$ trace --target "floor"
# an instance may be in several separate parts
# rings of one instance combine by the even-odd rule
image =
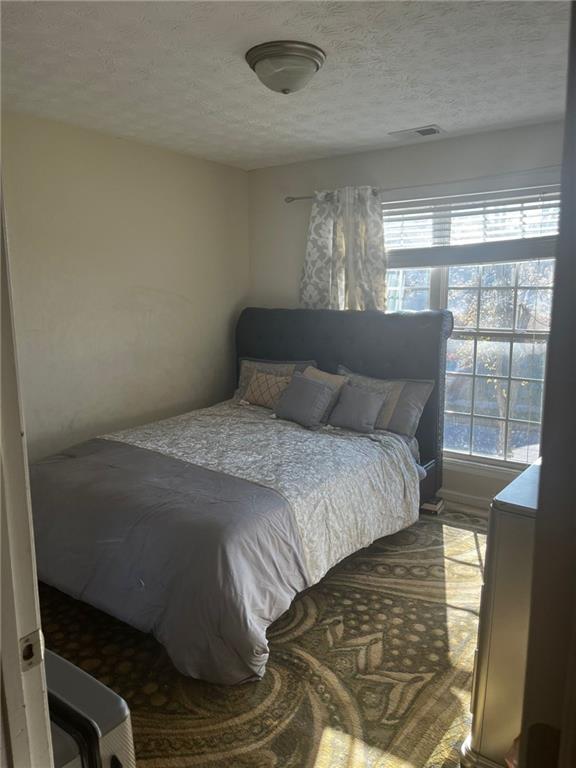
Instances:
[[[176,672],[160,646],[151,638],[46,586],[41,586],[41,603],[47,646],[82,667],[121,694],[130,705],[139,768],[182,768],[190,766],[230,768],[456,768],[458,748],[469,726],[469,695],[476,634],[486,528],[483,519],[450,512],[439,518],[426,516],[407,530],[381,540],[337,565],[319,584],[297,598],[289,611],[269,629],[271,656],[264,680],[235,687],[217,686],[186,678]]]

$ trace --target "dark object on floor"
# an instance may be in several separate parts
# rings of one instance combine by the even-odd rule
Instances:
[[[267,673],[261,681],[231,688],[189,679],[177,673],[159,644],[150,637],[50,588],[41,587],[43,627],[49,647],[98,678],[124,698],[130,707],[139,768],[164,768],[168,764],[206,768],[312,768],[319,751],[330,766],[361,748],[368,764],[384,756],[387,768],[405,765],[457,768],[459,743],[469,727],[468,705],[481,581],[482,519],[447,512],[441,519],[427,517],[402,532],[380,540],[337,565],[322,582],[301,595],[269,631],[271,653]]]
[[[420,505],[420,511],[428,513],[437,515],[442,513],[445,509],[445,503],[444,499],[435,496],[424,502]]]

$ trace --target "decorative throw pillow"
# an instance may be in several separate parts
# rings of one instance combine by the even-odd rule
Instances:
[[[304,371],[303,376],[325,383],[331,384],[339,390],[348,381],[348,377],[344,375],[329,373],[315,367],[309,366]]]
[[[341,389],[339,399],[330,416],[329,421],[331,425],[364,433],[373,433],[376,420],[383,405],[385,398],[384,394],[371,391],[350,385],[346,385]]]
[[[239,399],[243,399],[251,377],[256,370],[281,376],[290,376],[296,371],[302,371],[309,367],[316,367],[316,362],[312,360],[300,361],[280,361],[264,360],[248,358],[242,358],[240,361],[240,372],[237,392],[236,395]]]
[[[300,373],[296,372],[281,396],[275,410],[276,416],[281,419],[292,421],[310,429],[315,429],[319,428],[333,398],[334,390],[332,386],[304,376]]]
[[[323,420],[326,421],[329,414],[336,403],[340,394],[342,387],[347,383],[348,379],[346,376],[336,374],[332,374],[310,366],[305,369],[303,375],[308,378],[327,384],[333,388],[333,396]]]
[[[265,373],[260,371],[255,371],[251,377],[243,399],[249,403],[271,409],[275,408],[280,397],[288,385],[291,377]]]
[[[431,380],[419,380],[379,379],[365,376],[351,372],[346,367],[339,365],[338,373],[348,376],[350,385],[385,395],[385,400],[375,424],[375,429],[382,429],[413,437],[416,432],[423,410],[433,390],[435,382]]]

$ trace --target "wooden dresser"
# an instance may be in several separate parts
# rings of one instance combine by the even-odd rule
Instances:
[[[514,740],[519,734],[521,725],[530,607],[535,517],[537,508],[540,466],[539,460],[523,472],[492,500],[484,579],[471,703],[473,718],[471,732],[462,750],[461,765],[465,768],[490,768],[505,766],[505,757]]]

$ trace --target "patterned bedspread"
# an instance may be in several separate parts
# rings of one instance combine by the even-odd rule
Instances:
[[[316,431],[307,430],[293,423],[274,418],[270,411],[256,406],[242,405],[235,399],[208,408],[194,411],[165,420],[113,433],[103,437],[158,452],[180,460],[268,487],[281,494],[292,507],[302,544],[309,585],[317,582],[337,562],[380,537],[393,533],[414,523],[418,517],[419,497],[419,475],[416,463],[406,443],[399,437],[387,432],[365,435],[328,426]]]

